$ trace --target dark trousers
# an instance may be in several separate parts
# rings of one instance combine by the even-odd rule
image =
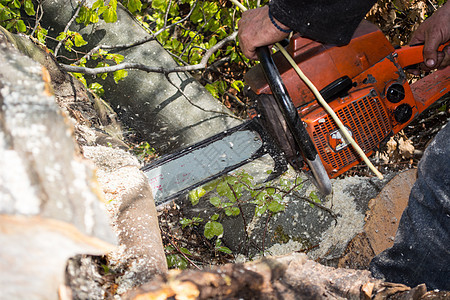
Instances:
[[[408,205],[403,213],[395,239],[393,247],[386,250],[374,258],[369,266],[374,277],[380,278],[390,282],[402,283],[412,287],[422,283],[426,284],[428,289],[450,290],[450,125],[446,125],[438,134],[426,150],[418,166],[418,176],[410,195]]]

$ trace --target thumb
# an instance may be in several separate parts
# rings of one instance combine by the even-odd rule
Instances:
[[[424,62],[426,66],[430,68],[434,68],[436,66],[437,60],[437,50],[440,44],[439,45],[439,40],[432,37],[426,40],[425,43],[423,50]]]

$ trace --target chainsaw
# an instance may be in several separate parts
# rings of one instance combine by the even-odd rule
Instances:
[[[280,52],[272,54],[268,47],[262,47],[257,50],[260,63],[248,71],[244,78],[256,103],[255,109],[249,111],[250,118],[239,125],[174,153],[163,156],[142,169],[149,179],[156,205],[161,205],[206,183],[230,172],[264,155],[270,155],[274,161],[274,170],[268,180],[273,179],[285,172],[289,164],[295,171],[308,173],[321,194],[328,195],[332,189],[330,179],[337,177],[362,161],[329,115],[319,103],[310,89],[298,76]],[[450,88],[450,67],[436,71],[411,84],[407,80],[405,70],[423,62],[423,45],[394,48],[379,29],[371,23],[364,21],[358,27],[349,44],[339,47],[320,43],[294,34],[285,48],[303,72],[319,90],[321,95],[341,120],[346,130],[367,156],[372,154],[416,117],[448,92]]]

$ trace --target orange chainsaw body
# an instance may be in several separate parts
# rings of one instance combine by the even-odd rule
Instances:
[[[450,91],[450,67],[436,71],[412,84],[408,83],[404,69],[423,61],[422,51],[423,46],[407,46],[395,50],[381,31],[374,25],[368,22],[362,22],[348,45],[341,47],[326,45],[294,35],[287,49],[299,67],[320,91],[330,89],[330,83],[342,81],[351,84],[343,91],[338,90],[335,96],[331,87],[331,96],[327,101],[341,120],[354,139],[367,155],[373,154],[384,141],[401,130],[419,114],[444,95]],[[334,121],[317,101],[314,95],[279,51],[272,56],[283,82],[315,146],[330,179],[336,177],[362,161],[352,147],[341,135]],[[245,81],[256,94],[272,94],[261,68],[258,64],[246,74]]]

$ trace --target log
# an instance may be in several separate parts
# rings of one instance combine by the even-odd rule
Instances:
[[[201,270],[171,271],[165,276],[160,276],[123,296],[125,300],[150,299],[286,299],[409,299],[420,299],[428,294],[425,285],[421,285],[412,289],[404,285],[384,282],[378,279],[372,278],[369,271],[327,267],[310,260],[303,254],[293,254],[287,256],[272,258],[244,264],[232,264],[219,267],[209,270]]]
[[[66,260],[73,255],[80,253],[102,254],[115,249],[116,237],[98,191],[93,168],[81,157],[74,141],[69,121],[60,110],[51,92],[52,88],[48,71],[40,65],[17,51],[7,40],[5,35],[0,34],[0,245],[0,289],[5,299],[57,299],[57,288],[63,283]]]

